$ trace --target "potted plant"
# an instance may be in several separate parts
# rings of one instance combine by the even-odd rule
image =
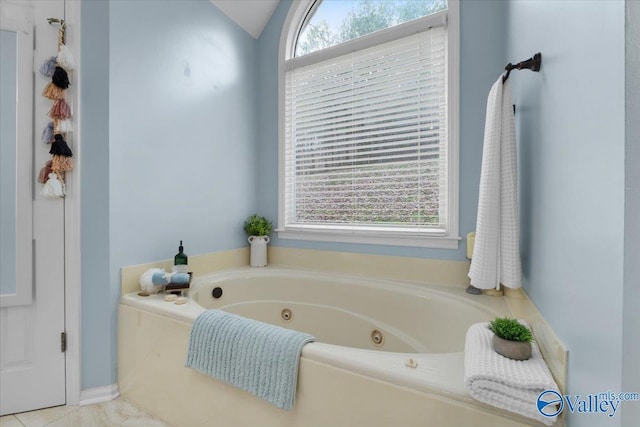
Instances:
[[[253,267],[265,267],[267,264],[267,244],[270,240],[268,236],[271,232],[273,228],[272,223],[263,217],[253,214],[244,222],[244,229],[249,236],[248,240],[251,244],[250,261],[250,265]]]
[[[526,360],[530,358],[532,353],[531,343],[533,340],[533,335],[530,329],[516,320],[506,317],[504,318],[497,318],[490,322],[488,327],[494,334],[492,341],[493,347],[496,352],[508,358],[516,360]]]

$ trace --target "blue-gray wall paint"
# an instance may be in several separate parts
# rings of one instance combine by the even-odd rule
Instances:
[[[640,262],[640,185],[640,116],[640,2],[629,0],[626,4],[626,103],[626,124],[625,135],[626,143],[625,164],[626,184],[625,207],[625,241],[623,311],[623,367],[622,386],[625,391],[640,391],[640,309]],[[623,408],[622,426],[632,425],[640,419],[640,403],[629,404]]]
[[[257,157],[255,147],[257,136],[257,41],[234,24],[207,0],[193,1],[89,1],[82,4],[83,137],[82,262],[82,390],[116,383],[117,341],[117,307],[120,291],[120,267],[169,258],[176,253],[179,240],[184,240],[186,252],[191,255],[241,247],[247,245],[242,226],[243,220],[256,210]]]
[[[277,223],[278,201],[277,193],[278,179],[278,67],[279,56],[278,52],[279,40],[283,24],[291,4],[291,0],[280,0],[269,21],[258,39],[258,88],[259,92],[258,103],[258,119],[259,137],[257,144],[259,158],[258,167],[258,212],[273,221],[273,225]],[[276,233],[272,233],[271,245],[275,245]]]
[[[462,2],[460,10],[461,41],[460,46],[460,233],[462,237],[475,228],[486,102],[488,91],[502,71],[505,61],[506,2],[481,0]],[[283,0],[278,6],[258,41],[260,106],[259,112],[260,146],[259,212],[276,222],[278,209],[278,53],[280,36],[291,1]],[[465,240],[461,242],[458,250],[448,250],[300,241],[279,239],[274,235],[271,245],[288,247],[442,259],[464,260],[466,253]]]
[[[539,74],[522,71],[512,74],[520,159],[522,243],[524,286],[530,297],[569,349],[568,393],[584,395],[609,390],[621,391],[622,359],[622,307],[624,220],[624,60],[624,3],[619,1],[603,2],[581,1],[513,1],[509,3],[508,57],[518,60],[527,58],[536,52],[543,52],[542,68]],[[569,416],[570,426],[619,425],[621,417],[582,415]],[[588,61],[596,52],[597,61]]]
[[[207,0],[179,1],[145,1],[111,2],[110,65],[110,170],[112,271],[122,266],[172,257],[177,251],[178,241],[183,239],[188,255],[241,247],[247,244],[241,222],[258,207],[255,201],[257,116],[256,41],[227,18]]]
[[[111,348],[114,344],[111,340],[114,314],[111,302],[109,260],[109,81],[109,3],[98,0],[81,2],[81,62],[82,76],[80,80],[82,113],[80,123],[82,132],[80,152],[81,164],[81,283],[82,326],[81,330],[82,390],[112,384],[115,359]]]
[[[16,292],[16,267],[15,246],[16,234],[15,230],[16,216],[16,132],[17,54],[17,36],[15,32],[3,30],[0,33],[0,51],[3,57],[0,66],[0,196],[0,294],[11,294]]]

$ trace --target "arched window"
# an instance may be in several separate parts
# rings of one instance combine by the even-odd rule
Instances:
[[[449,0],[319,0],[293,3],[281,37],[281,69],[280,186],[279,237],[284,238],[449,248],[458,247],[457,180],[457,106],[458,4]]]

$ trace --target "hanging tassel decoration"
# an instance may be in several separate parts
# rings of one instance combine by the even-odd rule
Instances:
[[[51,57],[46,59],[44,63],[41,66],[39,70],[40,74],[45,77],[51,78],[54,74],[57,63],[56,61],[56,57]]]
[[[50,160],[46,162],[46,164],[40,170],[38,178],[38,182],[44,184],[46,183],[49,175],[52,171],[52,160]]]
[[[66,142],[61,134],[57,134],[54,136],[54,140],[51,146],[49,153],[53,155],[59,155],[69,157],[74,156],[71,150],[68,146]]]
[[[60,99],[55,101],[52,107],[49,112],[49,116],[53,119],[58,120],[65,120],[71,118],[71,110],[69,106],[64,99]]]
[[[72,152],[61,134],[55,134],[54,141],[51,145],[50,154],[52,154],[51,167],[52,170],[64,185],[64,173],[73,169],[72,156]]]
[[[72,126],[71,121],[67,119],[68,120],[61,120],[57,122],[57,129],[59,133],[68,133],[72,132]]]
[[[57,64],[67,70],[73,70],[75,67],[75,62],[70,50],[64,44],[60,44],[59,51],[57,57]]]
[[[55,71],[52,77],[52,83],[58,87],[62,89],[67,89],[70,83],[69,80],[68,75],[64,68],[56,66]]]
[[[60,181],[55,173],[49,173],[47,182],[45,184],[41,192],[44,197],[55,198],[64,197],[65,193],[64,182]]]
[[[45,127],[43,130],[41,139],[43,144],[49,144],[53,142],[54,138],[54,124],[53,122],[49,122]]]
[[[65,172],[69,171],[73,169],[73,165],[72,158],[62,155],[53,155],[52,158],[52,168],[51,166],[52,171],[60,173],[61,172]]]
[[[58,34],[58,53],[57,58],[50,58],[39,68],[42,75],[51,77],[51,82],[43,89],[42,96],[54,101],[48,115],[54,120],[46,126],[42,135],[43,142],[51,142],[49,153],[53,156],[40,171],[38,181],[44,183],[41,193],[44,197],[57,198],[65,196],[65,172],[73,169],[72,159],[73,153],[64,139],[64,134],[71,131],[72,127],[70,120],[72,114],[70,106],[65,100],[65,91],[70,85],[69,77],[65,68],[70,70],[76,67],[70,52],[64,45],[65,24],[63,19],[49,18],[48,23],[60,23]]]
[[[53,100],[64,99],[65,95],[64,90],[52,83],[49,83],[45,88],[42,93],[43,96],[48,99]]]

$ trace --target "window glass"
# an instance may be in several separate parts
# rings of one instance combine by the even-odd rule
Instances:
[[[447,9],[447,0],[325,0],[316,3],[299,36],[296,46],[295,56],[300,56],[342,43],[381,30],[432,14],[442,11]]]
[[[442,196],[446,193],[447,127],[445,61],[445,29],[440,27],[431,30],[291,71],[287,75],[286,149],[288,162],[286,169],[286,211],[288,224],[339,224],[377,226],[410,226],[442,229],[446,227],[446,205]]]

